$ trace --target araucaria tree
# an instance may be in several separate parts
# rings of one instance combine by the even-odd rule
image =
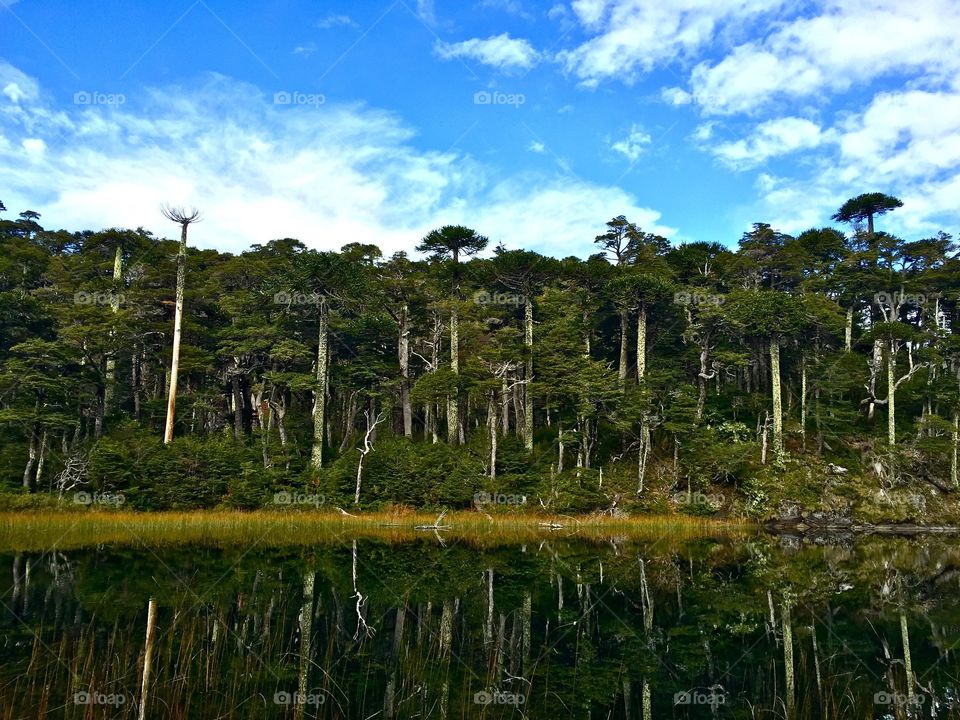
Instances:
[[[8,487],[28,493],[77,486],[123,491],[132,507],[257,507],[276,493],[307,488],[341,507],[400,505],[484,509],[482,497],[506,497],[549,512],[719,511],[719,506],[696,506],[698,496],[724,497],[724,512],[766,515],[799,496],[841,508],[840,485],[865,503],[876,494],[938,492],[929,502],[954,503],[960,478],[960,259],[951,235],[902,239],[880,228],[878,218],[902,205],[896,197],[872,193],[850,199],[833,217],[855,227],[817,227],[792,236],[762,221],[724,242],[670,243],[621,216],[596,219],[602,234],[578,239],[588,257],[550,257],[550,238],[534,238],[536,249],[487,249],[488,239],[462,224],[439,226],[403,252],[385,256],[376,245],[351,241],[318,251],[293,238],[272,239],[235,254],[187,247],[188,230],[200,218],[196,210],[163,209],[181,232],[172,240],[121,227],[92,232],[47,231],[37,211],[0,215],[0,468]]]
[[[173,438],[181,340],[184,297],[186,278],[186,261],[188,226],[199,221],[201,216],[199,210],[192,208],[188,210],[180,207],[163,206],[162,213],[167,219],[181,226],[181,237],[177,257],[174,327],[173,333],[166,420],[164,434],[164,443],[170,443]]]

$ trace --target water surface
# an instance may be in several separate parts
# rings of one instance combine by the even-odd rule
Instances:
[[[148,718],[715,718],[851,718],[960,717],[957,699],[960,667],[960,542],[946,538],[863,538],[819,545],[764,535],[694,540],[608,538],[602,541],[559,538],[490,548],[427,533],[417,540],[394,543],[346,537],[312,547],[105,545],[59,551],[0,553],[0,718],[137,718],[141,698],[148,602],[154,598],[157,618],[146,712]]]

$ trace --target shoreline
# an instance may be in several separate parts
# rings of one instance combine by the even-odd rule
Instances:
[[[492,545],[563,538],[607,541],[612,538],[655,539],[671,536],[681,540],[739,536],[762,532],[762,526],[751,521],[669,516],[639,516],[624,518],[596,515],[488,515],[467,510],[441,514],[420,511],[396,513],[372,512],[346,515],[338,512],[205,510],[144,512],[87,510],[83,511],[24,510],[0,512],[0,551],[78,547],[107,543],[130,544],[259,544],[270,547],[327,544],[362,538],[395,542],[423,539],[460,540],[482,545]]]

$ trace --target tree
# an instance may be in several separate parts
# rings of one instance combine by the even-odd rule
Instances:
[[[460,257],[473,255],[483,250],[488,245],[488,239],[470,228],[459,225],[446,225],[427,234],[416,248],[417,252],[428,252],[432,261],[441,262],[449,258],[452,262],[452,275],[453,295],[450,316],[450,342],[451,371],[455,377],[459,375],[459,333],[457,304],[460,293]],[[459,413],[459,390],[455,388],[448,402],[448,442],[454,445],[458,443],[460,430]]]
[[[902,201],[896,197],[877,192],[859,195],[846,201],[831,218],[838,222],[851,223],[862,222],[865,218],[868,224],[867,233],[872,236],[874,232],[874,218],[903,206]]]
[[[181,225],[181,236],[177,260],[177,277],[172,355],[170,370],[167,411],[163,443],[168,444],[173,440],[173,433],[180,353],[184,296],[186,273],[186,256],[188,228],[190,224],[201,221],[200,211],[195,208],[187,209],[165,205],[162,209],[162,214],[169,220]]]

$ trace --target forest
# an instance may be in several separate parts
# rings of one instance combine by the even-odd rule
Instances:
[[[139,509],[254,508],[283,504],[352,509],[395,507],[478,509],[485,512],[670,513],[766,518],[813,510],[842,517],[916,521],[960,517],[957,505],[960,404],[960,255],[947,232],[907,240],[882,231],[882,217],[904,205],[897,197],[874,192],[844,201],[826,226],[791,236],[758,222],[738,240],[673,244],[621,217],[597,220],[596,253],[585,259],[494,247],[479,229],[449,224],[410,241],[410,250],[386,257],[376,245],[349,242],[337,252],[313,250],[294,238],[275,239],[236,255],[189,246],[189,235],[202,212],[166,206],[155,222],[177,231],[169,240],[146,229],[46,230],[37,211],[0,214],[0,498],[7,507],[34,507],[71,501]]]

